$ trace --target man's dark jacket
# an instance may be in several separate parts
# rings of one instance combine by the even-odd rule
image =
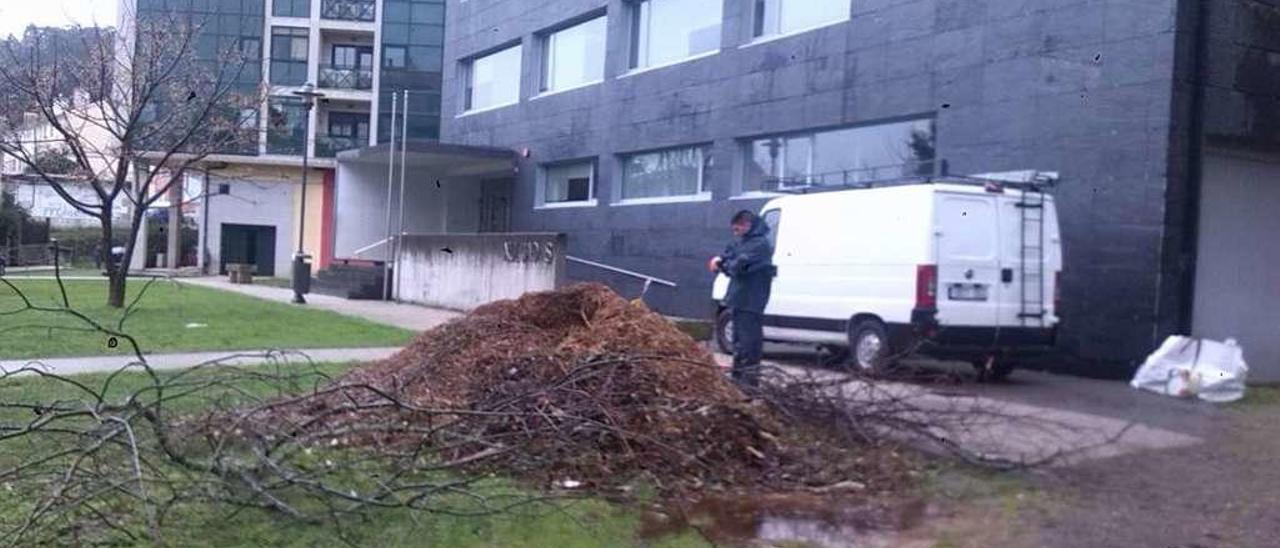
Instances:
[[[761,217],[756,216],[749,231],[729,245],[721,256],[720,270],[731,279],[724,302],[727,307],[749,312],[763,313],[770,297],[772,282],[776,274],[776,268],[773,263],[774,248],[768,236],[770,229]]]

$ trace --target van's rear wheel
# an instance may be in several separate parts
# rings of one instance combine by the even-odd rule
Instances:
[[[877,320],[869,319],[858,321],[852,325],[849,334],[849,363],[857,370],[866,373],[888,373],[892,367],[892,350],[887,331],[883,323]]]
[[[977,373],[977,378],[979,382],[997,382],[1006,380],[1012,373],[1015,368],[1014,364],[1006,360],[993,360],[988,364],[988,360],[979,360],[972,363]]]
[[[715,337],[716,343],[721,353],[733,355],[733,322],[731,310],[726,308],[720,312],[717,318]]]

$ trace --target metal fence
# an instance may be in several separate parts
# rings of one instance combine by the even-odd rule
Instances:
[[[376,2],[372,0],[323,0],[321,8],[321,18],[327,19],[351,21],[372,22],[376,20]]]

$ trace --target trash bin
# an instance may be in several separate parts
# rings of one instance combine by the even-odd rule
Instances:
[[[311,255],[295,255],[293,265],[292,278],[293,276],[292,286],[295,292],[301,294],[306,294],[310,293],[311,285]]]

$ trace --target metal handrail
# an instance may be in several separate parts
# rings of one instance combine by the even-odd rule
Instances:
[[[396,237],[392,237],[383,239],[366,246],[353,251],[352,255],[358,258],[364,253],[385,245],[393,241]]]
[[[646,295],[652,284],[656,283],[660,285],[672,288],[679,287],[676,283],[671,281],[628,270],[601,263],[572,256],[566,256],[567,261],[585,265],[643,280],[645,283],[640,297]]]

